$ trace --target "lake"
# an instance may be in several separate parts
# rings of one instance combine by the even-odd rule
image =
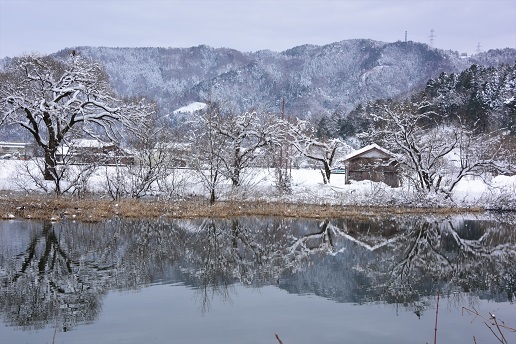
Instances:
[[[313,343],[433,343],[435,332],[440,343],[498,343],[496,336],[509,343],[516,342],[516,333],[510,331],[516,327],[516,217],[512,214],[378,217],[371,213],[360,219],[329,219],[313,220],[282,218],[112,220],[101,223],[14,221],[0,221],[0,337],[2,343],[276,343],[292,344]],[[494,314],[499,327],[494,324],[490,314]]]

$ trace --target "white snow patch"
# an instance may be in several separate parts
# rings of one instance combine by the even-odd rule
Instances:
[[[192,103],[187,105],[173,111],[173,114],[186,113],[192,114],[193,113],[197,111],[199,111],[203,109],[207,106],[207,104],[200,102],[194,102]]]

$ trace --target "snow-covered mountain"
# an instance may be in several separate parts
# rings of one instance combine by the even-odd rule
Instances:
[[[173,117],[174,110],[195,102],[220,101],[232,111],[245,111],[254,109],[280,112],[281,100],[285,99],[286,111],[293,116],[306,117],[312,114],[326,114],[336,112],[347,112],[360,102],[375,99],[396,97],[410,92],[425,85],[428,79],[437,77],[442,72],[457,72],[468,68],[471,64],[496,65],[500,63],[513,63],[516,59],[516,49],[493,50],[462,59],[457,52],[434,49],[425,44],[413,42],[402,42],[388,43],[361,39],[342,41],[322,46],[308,45],[299,46],[282,52],[262,51],[246,53],[226,48],[215,49],[204,45],[188,48],[127,48],[79,47],[63,49],[55,55],[66,58],[73,48],[81,55],[101,61],[104,65],[117,92],[124,96],[143,95],[158,102],[161,115]]]

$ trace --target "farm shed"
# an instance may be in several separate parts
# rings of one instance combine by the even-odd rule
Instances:
[[[376,144],[371,144],[347,155],[342,162],[345,164],[345,183],[348,184],[352,181],[356,181],[369,180],[377,182],[383,182],[392,187],[400,187],[400,181],[398,173],[398,163],[395,157],[392,153]]]
[[[98,140],[90,139],[75,139],[69,143],[60,147],[58,150],[56,157],[59,163],[63,163],[65,162],[73,164],[87,164],[96,163],[102,165],[126,165],[134,163],[134,156],[126,152],[115,144],[102,142]]]
[[[0,155],[3,159],[14,158],[18,158],[25,159],[33,157],[35,154],[35,145],[30,143],[18,142],[0,142]]]

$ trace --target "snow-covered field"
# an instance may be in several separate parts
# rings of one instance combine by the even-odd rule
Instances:
[[[290,192],[280,192],[275,185],[274,169],[251,169],[244,175],[242,187],[235,190],[227,181],[217,187],[217,199],[233,199],[275,201],[294,203],[387,206],[414,206],[418,207],[437,206],[480,207],[499,209],[516,209],[516,176],[498,176],[485,180],[469,177],[462,180],[454,190],[451,200],[446,200],[442,197],[430,194],[421,195],[410,185],[405,185],[399,188],[391,188],[384,184],[366,181],[344,184],[344,174],[332,174],[331,184],[323,185],[321,171],[314,169],[291,169],[292,180]],[[27,174],[27,166],[37,175],[37,167],[31,162],[16,160],[0,160],[0,191],[17,191],[31,193],[42,192]],[[193,195],[208,196],[208,193],[194,172],[188,169],[177,169],[163,185],[168,184],[169,195],[159,192],[150,192],[148,197],[187,197]],[[113,176],[115,167],[98,167],[85,184],[85,191],[102,194],[107,194],[106,175]]]

